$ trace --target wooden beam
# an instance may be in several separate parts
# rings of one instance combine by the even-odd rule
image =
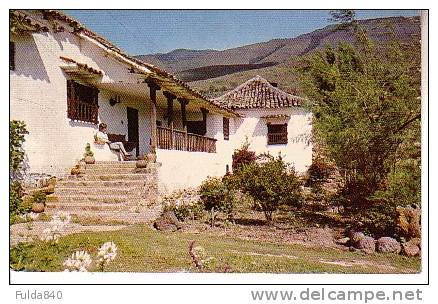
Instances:
[[[157,145],[157,126],[156,124],[157,116],[156,103],[157,105],[156,96],[156,91],[160,89],[161,88],[157,85],[153,83],[148,83],[148,86],[150,90],[151,108],[151,114],[150,118],[151,122],[151,153],[156,153]]]

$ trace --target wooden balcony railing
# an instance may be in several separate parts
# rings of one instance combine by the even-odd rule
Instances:
[[[88,122],[96,124],[98,123],[98,105],[80,101],[72,99],[68,99],[67,117],[75,121],[79,121]]]
[[[283,132],[279,133],[268,133],[268,143],[269,145],[278,144],[287,144],[288,140],[287,135],[287,133]]]
[[[197,152],[201,152],[216,153],[216,139],[190,133],[175,129],[157,126],[157,144],[159,149],[177,150],[186,151]]]

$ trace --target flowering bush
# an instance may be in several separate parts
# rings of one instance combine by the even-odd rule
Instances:
[[[59,238],[64,230],[69,225],[71,221],[71,215],[65,212],[59,211],[57,214],[53,215],[52,219],[49,223],[50,227],[43,230],[43,233],[41,237],[41,240],[49,242],[53,242],[51,243],[54,244],[58,243]]]
[[[249,150],[250,142],[249,144],[248,139],[247,138],[245,142],[239,149],[235,150],[232,156],[232,167],[233,171],[240,169],[243,165],[248,164],[255,162],[257,158],[255,152]]]
[[[76,252],[72,254],[73,255],[66,260],[65,260],[63,264],[66,268],[64,271],[69,272],[86,272],[88,271],[88,267],[91,265],[92,261],[91,256],[85,251],[76,251]]]
[[[93,260],[91,256],[88,252],[84,251],[77,251],[70,257],[64,261],[63,266],[66,267],[64,271],[69,272],[87,272],[92,264]],[[100,271],[104,271],[104,267],[116,258],[117,254],[117,247],[114,242],[110,241],[103,244],[98,250],[96,258],[97,259],[96,264]]]
[[[99,248],[97,257],[98,259],[98,263],[101,270],[102,272],[104,269],[105,265],[109,264],[110,262],[114,260],[117,255],[117,247],[114,242],[110,241],[112,242],[107,242],[105,243]]]

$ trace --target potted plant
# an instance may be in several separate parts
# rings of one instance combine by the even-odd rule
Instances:
[[[79,175],[81,172],[79,165],[75,165],[71,170],[71,175]]]
[[[87,143],[85,148],[84,159],[85,163],[88,164],[94,164],[95,162],[94,154],[91,150],[91,147],[89,143]]]
[[[142,169],[147,167],[148,162],[147,157],[143,156],[141,156],[141,158],[140,156],[136,162],[136,168]]]
[[[155,163],[157,158],[156,154],[152,152],[148,153],[146,157],[147,157],[147,161],[151,163]]]
[[[33,194],[32,211],[36,213],[40,213],[44,211],[45,207],[46,198],[46,194],[44,192],[40,191],[37,191]]]

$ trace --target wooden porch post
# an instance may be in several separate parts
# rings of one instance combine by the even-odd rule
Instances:
[[[189,101],[183,98],[179,98],[178,100],[180,103],[181,109],[182,121],[184,133],[184,150],[187,151],[188,151],[188,143],[187,126],[186,107]]]
[[[163,93],[167,100],[167,124],[169,128],[170,126],[171,132],[171,149],[175,149],[175,137],[173,119],[173,100],[177,97],[169,92],[165,91]]]
[[[163,93],[167,100],[167,117],[168,127],[170,127],[173,121],[173,100],[177,97],[169,92],[165,91]]]
[[[151,152],[155,154],[156,153],[157,145],[157,127],[156,123],[157,117],[156,103],[157,105],[156,96],[156,91],[161,89],[160,88],[159,86],[153,83],[149,82],[148,85],[150,92],[151,105],[152,107],[150,119],[151,121]]]
[[[204,108],[200,108],[200,109],[202,113],[203,118],[204,130],[205,133],[203,134],[206,135],[207,131],[207,115],[209,112],[208,110]]]

